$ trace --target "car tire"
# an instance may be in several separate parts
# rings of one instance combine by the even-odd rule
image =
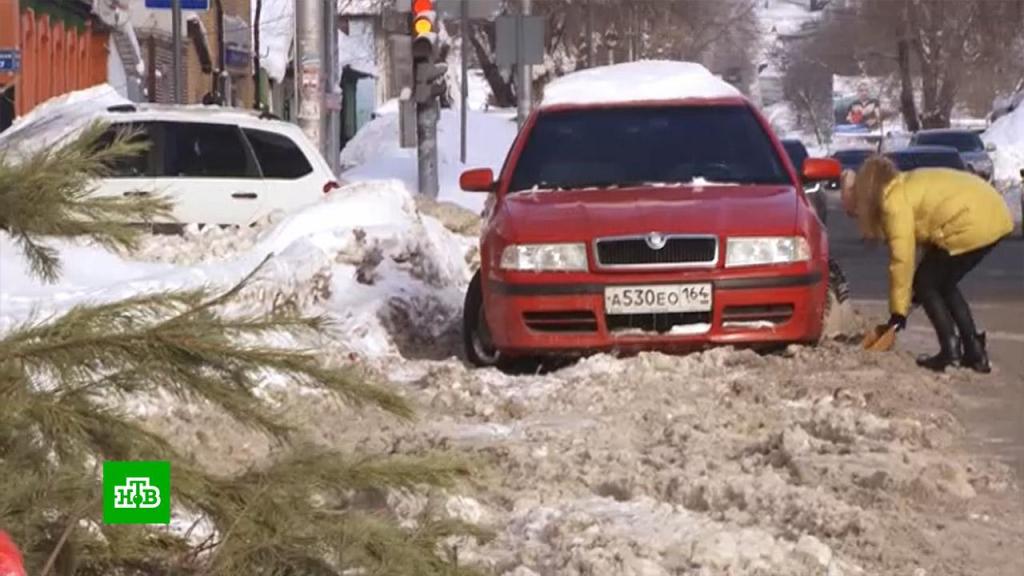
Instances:
[[[463,342],[466,358],[473,365],[477,367],[498,367],[501,363],[501,353],[492,345],[484,311],[481,273],[479,269],[474,275],[467,290],[464,301],[463,314]]]

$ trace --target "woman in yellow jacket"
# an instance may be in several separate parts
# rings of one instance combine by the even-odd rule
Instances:
[[[969,173],[945,168],[923,168],[901,173],[891,161],[882,156],[873,156],[867,160],[856,174],[844,174],[842,201],[845,211],[856,220],[864,238],[886,240],[890,253],[889,276],[890,284],[889,303],[891,316],[889,324],[899,330],[905,328],[907,315],[913,301],[923,307],[937,334],[940,350],[936,356],[918,359],[918,365],[941,372],[948,366],[965,366],[984,373],[990,372],[984,335],[977,332],[970,308],[957,286],[964,276],[977,266],[1001,239],[1012,232],[1013,224],[1008,208],[999,193],[982,179]],[[924,253],[915,273],[915,258],[918,245],[924,247]]]

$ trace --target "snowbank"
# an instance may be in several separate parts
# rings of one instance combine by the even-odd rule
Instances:
[[[485,113],[470,109],[468,116],[467,164],[460,163],[460,119],[458,110],[442,110],[438,128],[438,136],[440,200],[452,202],[478,213],[482,210],[487,195],[465,193],[459,188],[458,179],[462,171],[469,168],[490,167],[496,171],[500,169],[518,129],[508,113]],[[360,182],[399,179],[410,193],[416,194],[418,181],[415,149],[403,149],[399,147],[399,118],[396,104],[390,104],[377,111],[380,115],[361,129],[341,153],[342,179],[347,182]]]
[[[268,309],[286,302],[315,312],[330,311],[339,329],[346,333],[345,344],[352,352],[374,356],[396,354],[402,331],[414,331],[432,339],[456,323],[469,273],[466,258],[473,241],[450,234],[438,221],[420,215],[410,194],[398,181],[356,184],[335,192],[328,200],[288,217],[247,242],[245,233],[235,233],[237,250],[220,250],[232,254],[222,260],[206,261],[209,251],[201,238],[151,238],[147,256],[160,262],[141,262],[82,243],[54,242],[61,254],[64,272],[58,284],[46,285],[27,273],[23,256],[9,236],[0,233],[0,332],[34,317],[46,317],[86,302],[108,302],[136,295],[206,287],[217,292],[236,284],[269,255],[274,255],[240,297],[239,305],[249,309]]]
[[[73,92],[49,99],[35,108],[28,114],[17,119],[12,126],[0,134],[0,151],[16,155],[27,154],[61,140],[94,120],[110,106],[131,103],[108,84],[102,84],[83,90]]]
[[[983,140],[987,143],[996,145],[997,150],[993,153],[994,169],[995,167],[994,178],[998,181],[1020,181],[1020,170],[1024,168],[1024,108],[1019,108],[996,121],[982,136]]]
[[[564,104],[595,104],[616,103],[643,100],[666,100],[686,98],[707,98],[734,97],[742,95],[736,88],[713,75],[704,67],[696,63],[665,61],[642,61],[596,68],[573,73],[553,81],[545,87],[542,107]]]

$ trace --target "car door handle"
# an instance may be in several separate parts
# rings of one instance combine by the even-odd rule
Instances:
[[[232,194],[232,197],[238,199],[255,199],[259,196],[255,193],[251,192],[237,192]]]
[[[123,193],[123,196],[128,197],[146,197],[150,195],[150,193],[145,191],[128,191]]]

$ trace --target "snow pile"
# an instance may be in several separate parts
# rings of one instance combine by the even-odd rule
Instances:
[[[470,168],[489,167],[498,172],[517,131],[516,124],[507,113],[486,113],[473,110],[468,111],[467,146],[467,164],[460,163],[460,117],[457,109],[442,110],[438,128],[438,139],[440,200],[452,202],[478,213],[482,210],[487,195],[461,192],[458,182],[461,172]],[[341,152],[342,180],[346,182],[360,182],[399,179],[413,195],[418,189],[416,150],[399,148],[399,117],[397,113],[397,102],[378,110],[379,116],[363,127]]]
[[[427,339],[441,337],[455,329],[468,276],[467,258],[473,240],[457,237],[432,218],[421,216],[408,192],[397,182],[353,184],[332,194],[329,200],[295,214],[257,234],[195,233],[177,239],[153,238],[143,252],[158,262],[138,262],[83,243],[54,242],[62,257],[64,272],[59,284],[46,285],[28,274],[21,253],[8,236],[0,234],[0,331],[39,315],[48,316],[85,302],[108,302],[135,295],[205,287],[217,292],[236,284],[267,257],[272,256],[239,299],[238,305],[247,309],[268,310],[281,306],[294,306],[304,310],[331,313],[346,336],[344,341],[349,351],[369,355],[397,355],[411,332]],[[211,245],[217,246],[223,260],[211,261]]]
[[[102,84],[90,88],[65,94],[48,100],[35,108],[29,113],[17,119],[12,126],[0,134],[0,153],[7,153],[16,156],[25,155],[59,141],[84,127],[106,111],[107,107],[131,103],[108,84]]]
[[[545,87],[542,107],[566,104],[603,104],[650,100],[671,100],[689,98],[716,98],[742,96],[736,88],[712,74],[699,63],[651,60],[595,68],[573,73],[553,81]]]
[[[1019,108],[1009,114],[1000,118],[981,136],[985,142],[996,146],[996,151],[992,154],[995,168],[994,177],[997,181],[1011,181],[1016,182],[1020,180],[1020,170],[1024,168],[1024,108]]]

